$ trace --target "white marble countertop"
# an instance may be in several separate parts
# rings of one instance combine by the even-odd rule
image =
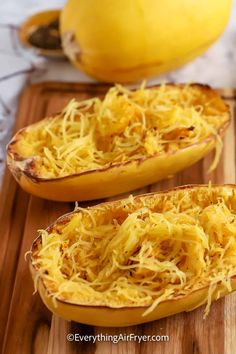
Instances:
[[[11,129],[17,107],[18,97],[21,91],[26,84],[42,81],[53,80],[79,82],[93,82],[94,80],[72,67],[68,62],[58,61],[46,60],[22,48],[18,42],[17,35],[17,27],[30,15],[38,11],[51,8],[59,8],[63,6],[65,0],[36,0],[1,0],[0,23],[0,34],[1,38],[0,47],[0,180],[3,171],[6,143],[9,139]],[[183,82],[200,82],[209,84],[216,88],[221,87],[236,87],[236,3],[234,0],[231,18],[227,27],[224,33],[218,41],[207,50],[204,54],[182,68],[166,75],[149,80],[148,83],[153,84],[164,80],[168,81]]]

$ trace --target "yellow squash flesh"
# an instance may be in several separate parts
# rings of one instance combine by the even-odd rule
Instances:
[[[36,196],[51,200],[62,201],[78,201],[98,199],[112,196],[143,187],[143,186],[157,182],[178,172],[197,162],[209,153],[216,145],[216,136],[213,134],[201,141],[189,145],[183,148],[165,153],[158,153],[128,161],[111,164],[107,167],[101,167],[96,169],[84,171],[67,176],[61,176],[54,178],[43,178],[32,173],[33,163],[32,158],[23,157],[22,148],[22,142],[27,134],[30,134],[31,129],[42,129],[44,122],[48,122],[49,117],[44,120],[40,121],[20,130],[12,139],[8,145],[7,150],[7,163],[12,173],[16,180],[24,190]],[[229,109],[214,90],[202,85],[192,85],[209,97],[209,102],[213,101],[221,115],[227,115],[226,119],[222,119],[222,123],[217,131],[218,135],[222,137],[230,121]]]
[[[116,327],[129,326],[144,323],[162,318],[185,311],[191,311],[200,306],[207,303],[210,281],[208,286],[201,287],[196,290],[190,290],[188,294],[180,296],[176,299],[167,300],[160,302],[156,308],[144,316],[143,314],[147,307],[143,306],[129,306],[117,308],[111,306],[87,305],[75,303],[69,299],[63,300],[56,298],[52,299],[53,291],[50,290],[50,281],[45,282],[40,275],[38,278],[38,271],[41,269],[34,263],[37,259],[37,253],[41,250],[42,240],[40,235],[33,243],[31,250],[30,269],[33,278],[37,283],[37,288],[44,303],[53,313],[67,320],[71,320],[82,323],[97,326]],[[151,193],[134,197],[134,203],[138,204],[142,201],[147,200],[148,205],[157,198],[167,195],[171,195],[178,198],[178,193],[187,193],[198,193],[201,189],[202,193],[206,193],[210,190],[217,194],[218,190],[225,194],[236,193],[236,185],[213,186],[195,185],[189,185],[176,188],[165,192]],[[232,291],[236,290],[236,277],[232,276],[229,280],[231,287],[231,291],[219,281],[214,291],[211,295],[211,301],[216,300]],[[121,211],[121,205],[124,205],[124,200],[118,200],[113,202],[105,203],[89,208],[90,210],[103,209],[117,217]],[[58,232],[60,225],[65,225],[77,211],[74,212],[67,214],[56,220],[54,224],[47,228],[47,232]],[[230,207],[236,212],[234,201]]]
[[[143,0],[139,1],[127,0],[112,1],[108,0],[68,0],[61,14],[61,32],[64,51],[73,64],[97,79],[109,82],[130,82],[167,72],[180,66],[196,57],[205,51],[219,36],[223,31],[228,21],[232,0],[219,1],[211,0],[200,0],[196,1],[182,0],[175,1],[171,0]]]

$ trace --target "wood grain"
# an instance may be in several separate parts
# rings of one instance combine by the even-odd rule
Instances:
[[[73,209],[74,205],[70,203],[63,203],[51,202],[30,196],[21,190],[16,184],[7,170],[4,177],[3,187],[0,197],[1,250],[0,255],[0,289],[1,299],[0,322],[0,342],[2,346],[2,354],[74,354],[78,353],[115,354],[137,353],[148,354],[156,353],[165,354],[234,354],[236,345],[236,294],[232,294],[214,303],[207,319],[203,321],[203,307],[192,312],[179,314],[168,318],[142,325],[125,328],[97,328],[76,323],[65,321],[51,314],[43,304],[38,294],[33,295],[33,283],[24,256],[37,234],[37,230],[48,225],[60,215]],[[108,86],[103,85],[52,83],[33,85],[26,89],[22,96],[16,121],[15,130],[58,111],[73,97],[81,99],[92,96],[102,96],[106,91]],[[235,183],[236,172],[235,139],[236,91],[229,89],[219,90],[232,109],[232,122],[225,138],[223,155],[217,170],[210,174],[206,172],[213,157],[213,154],[191,167],[171,178],[134,192],[136,193],[167,189],[178,185],[192,183],[206,183],[210,180],[214,183]],[[169,342],[120,342],[116,344],[109,342],[69,342],[66,338],[68,333],[116,335],[132,333],[138,335],[169,335]]]

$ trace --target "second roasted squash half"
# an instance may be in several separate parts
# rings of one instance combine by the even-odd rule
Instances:
[[[45,230],[40,230],[40,235],[32,244],[30,265],[35,284],[45,304],[51,311],[65,319],[100,326],[125,326],[144,323],[184,311],[189,311],[206,303],[205,316],[209,313],[211,302],[236,289],[236,185],[215,186],[196,185],[181,187],[168,191],[143,195],[96,205],[92,207],[78,209],[61,217]]]

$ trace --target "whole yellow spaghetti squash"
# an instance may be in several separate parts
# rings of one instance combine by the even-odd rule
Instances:
[[[102,81],[115,82],[129,82],[166,72],[182,65],[204,52],[218,37],[223,31],[228,21],[232,0],[226,0],[138,0],[121,0],[117,1],[105,0],[68,0],[61,14],[61,33],[64,51],[73,63],[90,75]]]

